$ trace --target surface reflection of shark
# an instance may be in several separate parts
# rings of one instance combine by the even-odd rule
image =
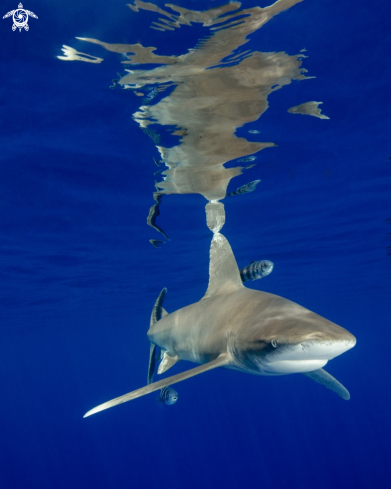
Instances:
[[[100,405],[86,413],[85,417],[152,392],[215,368],[223,367],[257,375],[277,375],[301,373],[324,385],[346,400],[350,398],[348,391],[333,377],[322,369],[328,361],[352,348],[356,342],[355,337],[343,328],[297,304],[276,295],[249,289],[243,285],[231,247],[225,237],[217,233],[213,237],[210,253],[209,284],[205,295],[200,301],[169,314],[162,307],[166,289],[162,291],[153,309],[148,337],[151,343],[151,348],[148,379],[152,379],[155,362],[155,350],[158,346],[164,353],[157,373],[163,373],[180,360],[192,361],[203,365],[146,386]]]
[[[273,18],[302,0],[279,0],[266,8],[256,7],[240,10],[241,3],[233,2],[203,11],[191,10],[171,4],[166,5],[166,10],[148,2],[137,0],[132,4],[127,4],[132,11],[148,10],[160,15],[159,22],[153,22],[152,29],[174,31],[182,25],[200,24],[207,29],[206,34],[195,47],[178,56],[157,55],[155,47],[145,47],[140,44],[109,43],[90,38],[77,38],[91,43],[98,44],[109,51],[125,55],[122,65],[131,68],[114,84],[133,91],[137,95],[145,95],[143,104],[132,116],[139,125],[153,140],[166,164],[166,168],[162,173],[163,180],[158,183],[160,194],[201,193],[208,201],[224,199],[230,179],[242,173],[242,167],[225,168],[224,164],[232,160],[253,161],[257,152],[276,145],[272,142],[255,142],[236,135],[237,128],[258,120],[267,109],[269,95],[296,80],[306,79],[302,53],[290,55],[284,52],[258,52],[250,49],[242,50],[243,46],[250,41],[249,36],[262,27]],[[180,138],[172,146],[164,145],[156,131]],[[158,65],[152,69],[143,69],[150,64]],[[254,135],[260,131],[250,130]]]

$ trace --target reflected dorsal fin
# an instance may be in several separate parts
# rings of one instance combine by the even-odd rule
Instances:
[[[209,281],[208,288],[203,298],[204,299],[212,297],[223,292],[226,293],[234,290],[238,290],[244,287],[242,282],[237,264],[230,245],[226,238],[221,233],[215,233],[211,244],[210,253],[209,276]]]

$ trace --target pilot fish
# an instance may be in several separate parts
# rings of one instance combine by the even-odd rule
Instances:
[[[242,269],[240,271],[240,275],[243,283],[250,280],[256,280],[264,277],[270,274],[274,267],[274,263],[268,260],[263,260],[261,261],[254,261]]]
[[[176,403],[179,397],[177,391],[172,388],[173,387],[167,386],[160,390],[160,392],[159,401],[166,405],[172,405]]]

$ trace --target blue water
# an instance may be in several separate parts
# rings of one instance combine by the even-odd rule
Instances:
[[[291,55],[307,50],[303,65],[314,79],[291,83],[269,96],[269,107],[259,120],[237,130],[237,134],[252,141],[273,141],[278,147],[260,151],[255,166],[230,182],[229,192],[254,179],[262,179],[254,193],[225,199],[226,223],[222,231],[229,240],[240,268],[254,260],[269,259],[275,263],[273,274],[248,286],[286,297],[350,330],[358,339],[355,348],[330,362],[327,369],[351,391],[348,403],[303,376],[256,377],[220,368],[178,384],[179,401],[171,407],[160,404],[156,393],[84,419],[83,414],[96,405],[146,384],[149,346],[146,334],[154,301],[163,287],[169,288],[164,308],[170,312],[200,299],[207,288],[210,233],[205,222],[205,199],[200,195],[164,195],[158,223],[172,240],[155,250],[147,240],[162,237],[145,223],[153,202],[156,147],[131,117],[141,103],[128,91],[108,89],[121,67],[119,56],[73,39],[77,36],[156,47],[159,54],[178,55],[195,45],[203,31],[199,25],[181,27],[179,35],[147,28],[157,16],[147,11],[131,12],[122,1],[57,3],[28,0],[23,6],[39,16],[29,20],[29,31],[11,31],[12,19],[1,21],[0,285],[0,369],[1,401],[0,486],[6,488],[186,488],[247,487],[304,489],[390,487],[389,439],[391,308],[390,282],[391,154],[389,1],[303,2],[280,14],[251,36],[251,49],[267,52],[284,51]],[[101,65],[58,61],[63,43],[105,59]],[[321,109],[331,120],[287,113],[288,108],[310,100],[323,101]],[[177,1],[178,5],[200,10],[215,7],[216,1]],[[16,0],[5,1],[2,15],[16,7]],[[194,365],[183,362],[171,368],[174,374]],[[245,1],[244,8],[255,6],[256,2]]]

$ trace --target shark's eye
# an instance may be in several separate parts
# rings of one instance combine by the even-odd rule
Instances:
[[[271,342],[271,344],[275,349],[278,345],[277,341],[276,339],[272,339]]]

